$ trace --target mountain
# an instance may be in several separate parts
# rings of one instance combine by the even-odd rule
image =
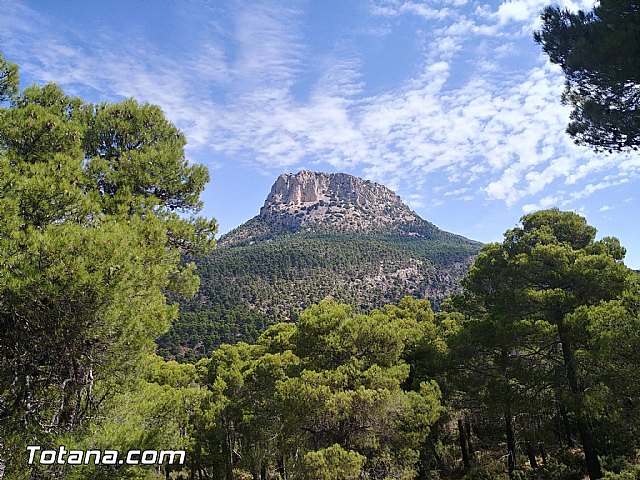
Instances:
[[[343,173],[331,174],[307,171],[302,171],[296,174],[283,174],[275,182],[259,215],[222,237],[219,243],[220,247],[248,245],[287,234],[303,232],[326,233],[384,234],[409,235],[431,240],[442,240],[456,238],[464,242],[468,240],[441,230],[434,225],[422,219],[414,212],[391,190],[384,186]]]
[[[443,299],[458,289],[460,282],[482,244],[442,230],[417,215],[391,190],[384,186],[343,173],[331,174],[307,171],[294,174],[284,174],[278,177],[258,215],[219,239],[217,250],[208,256],[195,259],[201,280],[201,288],[195,299],[181,305],[181,314],[168,333],[158,340],[159,352],[168,358],[193,360],[205,355],[222,342],[253,341],[268,325],[281,321],[295,321],[302,310],[328,296],[365,310],[395,302],[407,295],[430,299],[436,308]]]

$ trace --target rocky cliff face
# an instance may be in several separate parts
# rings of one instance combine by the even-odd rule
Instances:
[[[401,201],[399,196],[387,187],[343,173],[334,174],[315,172],[305,170],[294,174],[283,174],[279,176],[258,215],[221,239],[221,245],[259,241],[281,233],[292,233],[300,231],[313,232],[393,233],[401,233],[433,239],[446,234],[430,223],[422,219]]]
[[[395,193],[386,187],[343,173],[331,174],[307,171],[302,171],[296,174],[283,174],[276,181],[258,216],[269,224],[302,229],[325,228],[337,231],[352,231],[365,232],[391,228],[400,223],[417,221],[419,217],[407,207]]]

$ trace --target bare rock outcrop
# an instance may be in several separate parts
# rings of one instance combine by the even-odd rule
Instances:
[[[397,233],[433,239],[439,239],[450,234],[439,229],[428,221],[422,219],[405,204],[398,195],[385,186],[344,173],[326,173],[304,170],[297,173],[289,173],[280,175],[275,182],[258,216],[224,236],[219,245],[243,244],[264,240],[283,233],[307,232],[374,233]]]

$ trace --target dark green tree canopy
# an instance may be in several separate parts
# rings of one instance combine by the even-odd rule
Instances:
[[[562,100],[573,108],[567,131],[579,145],[591,145],[597,151],[621,151],[636,150],[640,142],[640,25],[640,4],[635,0],[602,0],[593,11],[573,13],[555,6],[546,7],[542,15],[543,24],[541,30],[534,33],[534,40],[541,45],[552,62],[561,66],[566,76],[566,87]]]
[[[177,305],[168,304],[166,294],[193,295],[200,285],[192,264],[181,263],[182,253],[206,252],[212,245],[217,223],[195,216],[202,205],[199,196],[209,178],[205,166],[189,164],[184,154],[185,137],[164,116],[160,108],[130,100],[115,104],[91,105],[78,98],[67,96],[58,85],[31,86],[18,93],[17,66],[7,63],[0,54],[0,99],[6,102],[0,110],[0,439],[13,444],[21,455],[25,438],[45,440],[47,436],[79,427],[87,419],[95,416],[101,401],[124,385],[126,378],[155,346],[154,339],[165,332],[177,313]]]
[[[596,241],[596,229],[577,213],[549,209],[522,216],[520,226],[506,232],[502,243],[485,245],[463,283],[463,294],[453,299],[453,304],[468,317],[461,332],[458,350],[486,368],[478,373],[486,383],[488,405],[500,405],[504,410],[510,458],[516,450],[514,418],[518,410],[531,412],[532,408],[530,401],[536,391],[535,403],[565,402],[574,417],[580,436],[590,479],[602,478],[602,470],[598,455],[602,447],[592,426],[594,419],[606,416],[593,408],[597,382],[591,377],[596,355],[591,358],[592,366],[581,362],[587,355],[592,355],[596,344],[602,348],[587,327],[576,328],[572,315],[586,326],[607,301],[609,309],[634,281],[633,273],[623,263],[625,251],[616,238],[607,237]],[[516,464],[513,460],[508,469],[512,474]],[[495,377],[495,371],[502,371],[502,378]]]

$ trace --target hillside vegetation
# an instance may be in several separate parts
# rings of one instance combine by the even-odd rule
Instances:
[[[302,310],[326,297],[330,297],[364,311],[397,301],[407,295],[431,299],[436,306],[448,295],[458,290],[460,279],[467,270],[479,245],[469,242],[426,241],[419,238],[393,235],[317,234],[301,233],[247,246],[221,248],[210,255],[196,259],[197,271],[201,279],[201,288],[194,300],[182,303],[180,317],[166,334],[158,340],[159,352],[166,356],[189,360],[205,356],[222,343],[233,343],[237,341],[254,341],[267,326],[280,321],[295,321]]]
[[[221,239],[219,248],[207,256],[187,259],[195,262],[201,281],[200,291],[193,300],[181,303],[181,316],[158,341],[159,352],[167,358],[190,361],[206,356],[221,343],[252,342],[270,325],[282,321],[295,321],[304,309],[328,297],[364,311],[398,301],[406,295],[430,299],[436,309],[445,297],[459,290],[459,283],[480,248],[480,243],[441,230],[409,210],[394,193],[382,186],[344,174],[332,175],[310,172],[301,172],[295,175],[284,175],[277,181],[259,216],[247,222]],[[338,216],[332,211],[334,203],[343,213]],[[289,202],[308,200],[305,204]],[[345,220],[356,216],[357,222]]]

